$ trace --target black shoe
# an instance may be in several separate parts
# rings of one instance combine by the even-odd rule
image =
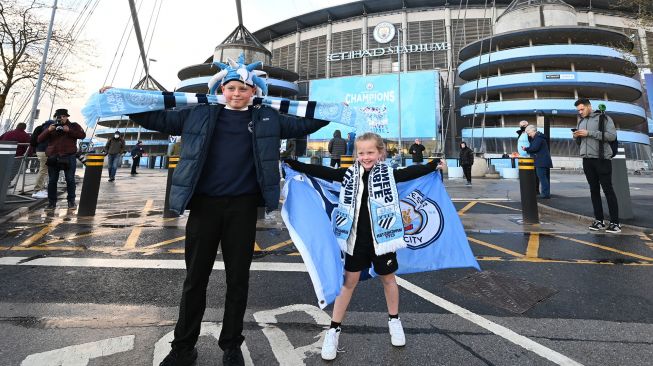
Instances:
[[[77,207],[74,201],[68,201],[68,209],[75,209]]]
[[[594,221],[588,228],[591,230],[596,231],[601,230],[606,228],[605,224],[600,220],[594,220]]]
[[[244,359],[240,347],[235,348],[229,348],[224,350],[223,361],[223,366],[244,366]]]
[[[159,365],[160,366],[190,366],[194,364],[198,356],[196,348],[194,348],[190,351],[181,349],[172,349]]]
[[[49,203],[47,207],[46,206],[46,210],[54,210],[56,208],[56,204],[54,203]]]
[[[111,182],[115,181],[115,178],[109,178],[108,181]]]
[[[607,228],[606,231],[606,232],[611,233],[620,233],[621,231],[621,225],[616,223],[610,223]]]

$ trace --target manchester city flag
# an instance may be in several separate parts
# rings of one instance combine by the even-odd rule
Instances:
[[[398,194],[401,199],[400,205],[405,234],[404,239],[408,246],[397,251],[397,259],[399,263],[397,274],[414,273],[449,268],[471,267],[481,270],[472,252],[461,222],[440,178],[438,171],[413,180],[397,183]],[[291,238],[304,260],[318,299],[319,306],[323,308],[334,301],[343,283],[344,265],[342,255],[331,226],[330,219],[332,210],[337,207],[340,188],[340,182],[327,181],[299,173],[285,166],[286,182],[284,189],[285,202],[282,209],[282,217],[289,231]],[[375,276],[371,268],[369,275]]]

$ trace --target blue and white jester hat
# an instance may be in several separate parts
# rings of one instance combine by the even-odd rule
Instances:
[[[267,85],[265,81],[261,76],[267,77],[267,74],[263,71],[255,69],[263,64],[259,61],[246,65],[245,64],[245,56],[242,52],[236,63],[232,59],[227,58],[228,64],[224,64],[220,62],[214,61],[213,63],[221,70],[211,78],[208,83],[209,91],[210,94],[217,94],[218,87],[227,83],[233,80],[238,80],[250,86],[257,86],[257,96],[267,95]]]

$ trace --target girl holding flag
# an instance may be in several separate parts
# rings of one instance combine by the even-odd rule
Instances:
[[[362,271],[372,267],[382,281],[389,315],[388,324],[392,346],[404,346],[406,342],[399,314],[399,289],[394,274],[398,267],[396,251],[407,246],[404,240],[404,231],[396,182],[412,180],[442,168],[443,164],[438,159],[425,165],[416,165],[400,170],[394,170],[382,162],[386,154],[386,150],[382,137],[373,133],[365,133],[355,139],[356,164],[349,168],[333,169],[328,167],[304,164],[293,160],[285,161],[292,169],[322,179],[342,182],[338,206],[332,216],[333,230],[341,250],[345,252],[345,276],[344,283],[335,301],[331,324],[326,333],[321,353],[322,359],[331,360],[336,358],[341,327],[348,306]]]

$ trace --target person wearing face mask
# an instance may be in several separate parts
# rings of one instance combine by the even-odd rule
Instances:
[[[114,136],[111,138],[109,138],[105,146],[105,151],[108,157],[108,165],[109,177],[108,181],[111,182],[115,181],[116,172],[120,164],[121,160],[121,154],[125,154],[125,142],[123,138],[118,130],[116,130]]]

